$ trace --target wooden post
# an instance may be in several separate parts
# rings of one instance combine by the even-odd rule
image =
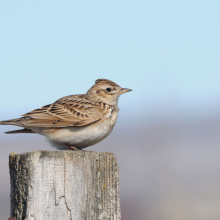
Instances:
[[[119,193],[119,171],[115,156],[111,153],[86,151],[38,151],[20,154],[11,153],[9,157],[9,162],[11,182],[11,215],[16,220],[121,220]]]

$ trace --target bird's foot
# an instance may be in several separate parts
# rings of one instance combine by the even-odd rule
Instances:
[[[69,146],[70,148],[70,149],[78,151],[78,150],[82,150],[80,149],[79,149],[73,146]]]
[[[69,145],[67,145],[70,149],[78,151],[78,150],[82,150],[80,149],[79,149],[73,146]]]

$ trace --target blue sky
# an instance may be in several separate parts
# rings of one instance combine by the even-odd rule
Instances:
[[[4,117],[14,117],[38,107],[48,104],[65,95],[85,93],[92,85],[96,79],[101,78],[111,79],[123,87],[132,88],[133,92],[125,95],[120,100],[119,107],[124,108],[131,105],[135,114],[135,107],[140,104],[147,109],[152,108],[152,110],[166,106],[173,106],[177,109],[186,109],[188,113],[196,112],[202,109],[214,109],[219,106],[220,96],[220,12],[220,1],[205,0],[183,1],[95,1],[47,1],[0,1],[0,8],[0,68],[1,84],[0,88],[1,110],[0,120],[7,119]]]
[[[119,99],[119,118],[112,134],[102,142],[88,149],[102,151],[112,151],[118,158],[120,169],[122,216],[126,214],[132,219],[143,219],[147,216],[153,217],[162,215],[156,219],[175,219],[175,213],[182,213],[190,219],[196,219],[196,212],[200,219],[207,215],[218,216],[219,205],[217,189],[219,185],[219,137],[220,107],[220,0],[132,0],[89,0],[38,0],[0,1],[0,120],[11,119],[34,109],[53,102],[65,95],[85,93],[98,78],[106,78],[114,81],[123,87],[132,88],[133,92],[125,94]],[[0,201],[1,216],[8,211],[4,216],[9,218],[9,193],[8,156],[9,152],[24,152],[42,149],[53,150],[41,135],[5,135],[3,132],[18,129],[12,126],[0,126],[0,139],[1,143],[0,154],[1,165],[0,174],[2,181],[0,191],[1,196]],[[171,123],[176,120],[180,123],[176,126]],[[210,123],[204,120],[215,119]],[[187,120],[183,123],[179,119]]]

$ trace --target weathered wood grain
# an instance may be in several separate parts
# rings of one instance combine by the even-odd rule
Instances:
[[[11,216],[14,216],[15,220],[110,220],[121,220],[119,193],[119,171],[115,156],[110,153],[86,151],[37,151],[35,152],[20,154],[11,153],[9,157],[9,162],[11,182]]]

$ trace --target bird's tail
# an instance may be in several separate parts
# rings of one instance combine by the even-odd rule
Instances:
[[[16,130],[5,132],[5,134],[11,134],[24,133],[36,133],[32,131],[32,130],[24,128],[25,129]]]
[[[24,127],[22,124],[23,118],[17,118],[19,119],[14,119],[2,121],[0,121],[0,125],[13,125],[17,126]],[[7,134],[23,133],[36,133],[31,130],[26,128],[23,129],[17,130],[5,132]]]
[[[0,121],[0,125],[11,125],[22,126],[21,122],[22,122],[21,118],[16,118],[18,119],[13,119],[2,121]]]

